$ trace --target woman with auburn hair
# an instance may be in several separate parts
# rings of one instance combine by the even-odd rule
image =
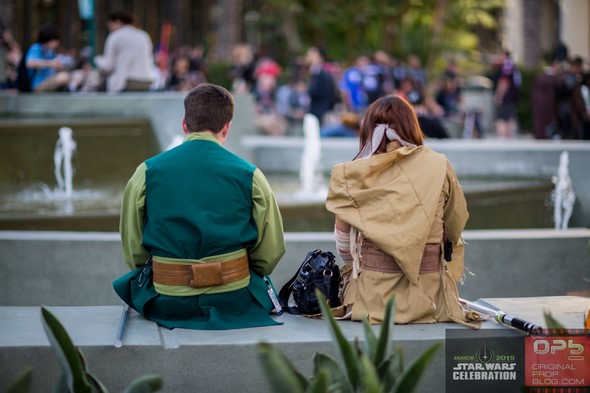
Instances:
[[[386,96],[375,101],[366,111],[360,130],[360,149],[354,160],[333,166],[326,208],[336,216],[335,231],[337,250],[344,263],[343,276],[342,306],[334,311],[337,316],[359,321],[366,317],[374,324],[382,322],[386,301],[394,294],[396,301],[395,323],[418,323],[455,322],[475,327],[468,319],[468,313],[459,302],[456,282],[463,276],[463,243],[461,234],[468,217],[465,198],[451,165],[444,155],[437,153],[423,145],[424,138],[419,126],[416,114],[408,102],[397,96]]]

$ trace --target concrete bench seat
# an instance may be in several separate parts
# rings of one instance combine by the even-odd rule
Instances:
[[[58,306],[118,305],[119,301],[111,286],[112,281],[126,272],[118,233],[86,232],[54,232],[0,231],[0,277],[11,277],[0,285],[0,306],[38,306],[42,304]],[[466,265],[475,275],[466,274],[465,283],[458,288],[461,296],[467,299],[489,297],[556,296],[587,289],[589,285],[583,278],[590,278],[590,258],[589,253],[590,229],[579,228],[562,231],[545,229],[529,230],[486,230],[464,231],[464,238],[468,244],[465,250]],[[308,252],[317,248],[335,253],[335,245],[332,233],[301,232],[297,233],[286,233],[287,252],[271,276],[277,290],[292,277]]]
[[[221,331],[199,331],[180,329],[169,330],[161,328],[132,311],[128,324],[122,348],[114,348],[114,342],[122,310],[121,306],[97,306],[93,307],[49,307],[65,327],[74,342],[84,353],[91,371],[113,392],[121,391],[127,384],[140,375],[156,373],[164,378],[164,392],[270,392],[256,353],[256,344],[263,342],[271,343],[281,350],[305,376],[312,374],[312,355],[318,351],[339,359],[325,322],[292,315],[276,317],[285,323],[279,326]],[[50,391],[61,372],[42,327],[39,307],[0,307],[0,391],[4,391],[11,380],[28,365],[33,369],[33,391]],[[486,298],[486,302],[526,320],[543,325],[543,310],[550,310],[555,317],[568,328],[581,328],[582,314],[590,304],[590,298],[565,296],[561,297],[517,298]],[[435,342],[444,340],[446,329],[469,329],[457,324],[442,323],[438,324],[396,325],[393,329],[393,340],[404,349],[406,364]],[[445,380],[444,350],[439,352],[429,367],[420,386],[419,392],[443,392]],[[339,324],[348,340],[364,339],[362,323],[342,321]],[[487,320],[482,327],[486,329],[502,329],[501,335],[521,335],[522,333]]]

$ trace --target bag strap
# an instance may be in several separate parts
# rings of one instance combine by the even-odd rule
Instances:
[[[294,282],[299,274],[301,267],[300,267],[295,274],[281,289],[279,293],[279,302],[284,311],[288,312],[289,314],[300,315],[301,313],[296,306],[289,306],[288,302],[290,297],[292,293],[293,287]]]

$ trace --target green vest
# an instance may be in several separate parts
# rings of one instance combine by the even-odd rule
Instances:
[[[143,247],[152,255],[169,258],[196,259],[227,253],[252,246],[256,243],[258,235],[255,223],[252,218],[252,178],[255,166],[240,158],[214,142],[203,140],[190,140],[173,149],[146,160],[146,218],[143,231]]]

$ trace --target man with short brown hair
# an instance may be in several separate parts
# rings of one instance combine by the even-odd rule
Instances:
[[[230,129],[234,106],[233,99],[226,89],[212,84],[202,84],[189,91],[184,102],[186,112],[181,124],[186,138],[181,145],[149,159],[139,166],[126,187],[122,207],[120,230],[125,261],[133,271],[114,282],[115,290],[124,301],[147,318],[167,328],[228,329],[278,324],[268,315],[273,308],[265,276],[271,273],[285,252],[281,214],[271,188],[262,172],[253,165],[222,147]]]

